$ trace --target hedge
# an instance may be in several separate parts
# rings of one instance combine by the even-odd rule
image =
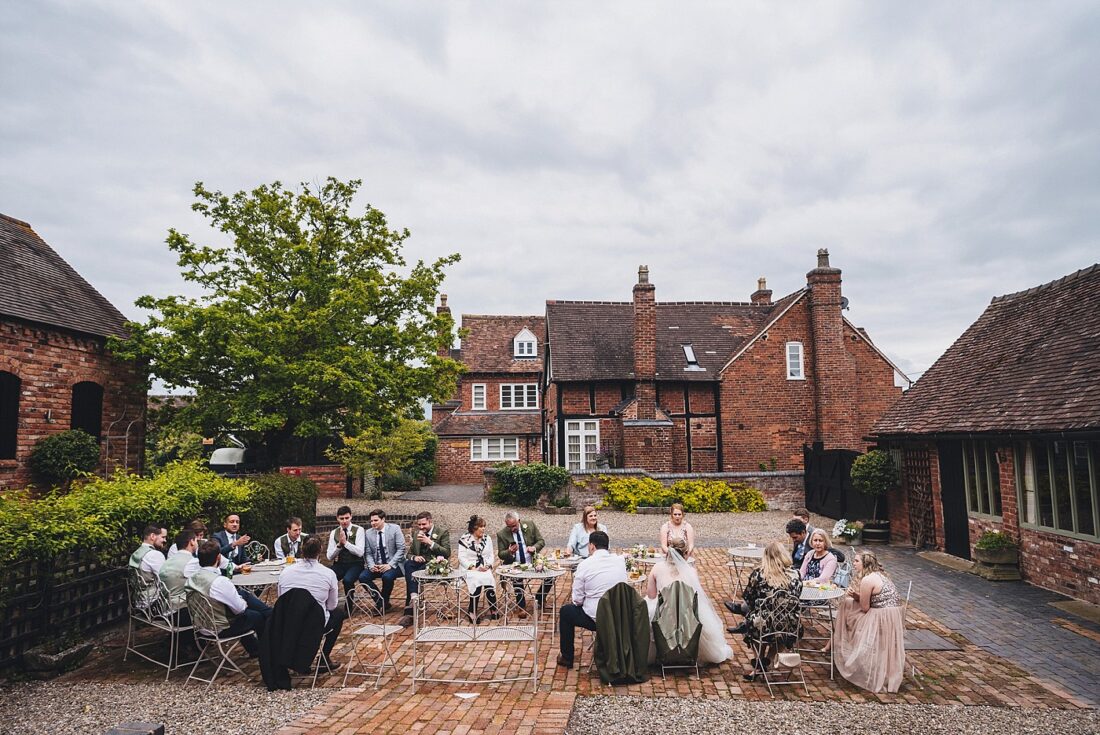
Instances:
[[[313,526],[317,488],[308,480],[278,475],[258,476],[247,480],[223,478],[192,462],[181,462],[170,465],[154,476],[146,479],[135,475],[119,475],[112,479],[92,478],[63,494],[57,491],[36,500],[23,490],[0,494],[0,547],[0,564],[65,552],[78,548],[103,550],[107,555],[116,555],[119,547],[136,547],[141,529],[148,523],[161,523],[173,534],[194,518],[204,519],[211,531],[221,529],[221,519],[230,512],[241,513],[244,531],[268,545],[282,532],[287,515],[300,515],[308,529]]]
[[[525,507],[533,506],[542,494],[552,498],[567,486],[571,477],[564,467],[550,466],[540,462],[526,464],[502,465],[495,468],[495,481],[490,493],[490,502]]]
[[[676,502],[682,503],[686,512],[760,512],[766,510],[766,502],[760,491],[742,483],[730,483],[714,480],[681,480],[668,487],[653,478],[643,477],[613,477],[604,476],[600,478],[605,490],[604,504],[633,514],[638,506],[664,507]]]

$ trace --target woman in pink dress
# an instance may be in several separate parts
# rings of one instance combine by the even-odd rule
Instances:
[[[690,523],[686,521],[683,506],[679,503],[675,503],[671,506],[670,519],[663,524],[660,530],[661,552],[667,555],[670,541],[676,539],[683,539],[686,543],[686,550],[685,559],[692,558],[694,551],[694,530]]]
[[[844,678],[859,687],[872,692],[898,692],[904,676],[904,626],[901,602],[896,588],[873,553],[869,550],[854,553],[852,561],[854,578],[846,597],[840,600],[835,625],[835,662],[837,670]]]

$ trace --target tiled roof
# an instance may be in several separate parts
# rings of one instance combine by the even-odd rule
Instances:
[[[507,316],[469,315],[463,314],[461,326],[469,332],[462,340],[460,356],[470,373],[541,373],[545,348],[545,318],[541,316]],[[532,332],[538,341],[536,358],[514,358],[513,338],[525,328]]]
[[[1100,429],[1100,271],[1098,264],[1045,285],[993,299],[987,309],[875,425],[873,431],[880,435],[970,432],[1019,432]]]
[[[125,336],[124,316],[69,265],[25,222],[0,214],[0,314],[43,324],[101,336],[114,335]]]
[[[440,436],[514,435],[526,435],[541,434],[541,411],[478,412],[453,413],[442,420],[434,428],[435,433]]]
[[[657,302],[657,371],[659,380],[710,381],[717,380],[721,369],[739,347],[765,324],[782,300],[773,305],[719,302]],[[551,350],[552,378],[558,381],[616,379],[631,379],[633,375],[633,304],[629,302],[593,302],[547,301],[547,331]],[[684,370],[688,366],[682,346],[691,343],[701,370]]]

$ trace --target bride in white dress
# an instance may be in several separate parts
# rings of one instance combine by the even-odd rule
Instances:
[[[698,617],[702,625],[698,657],[699,663],[720,663],[732,657],[733,651],[726,641],[724,626],[702,586],[695,570],[684,558],[688,543],[683,539],[672,539],[669,544],[669,551],[664,561],[653,565],[647,584],[646,599],[651,621],[655,618],[659,591],[673,582],[680,580],[692,587],[697,593]]]

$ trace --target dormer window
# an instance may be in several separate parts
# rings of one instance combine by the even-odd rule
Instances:
[[[515,358],[521,358],[528,359],[537,357],[537,337],[529,330],[525,327],[514,337],[513,344],[513,354]]]

